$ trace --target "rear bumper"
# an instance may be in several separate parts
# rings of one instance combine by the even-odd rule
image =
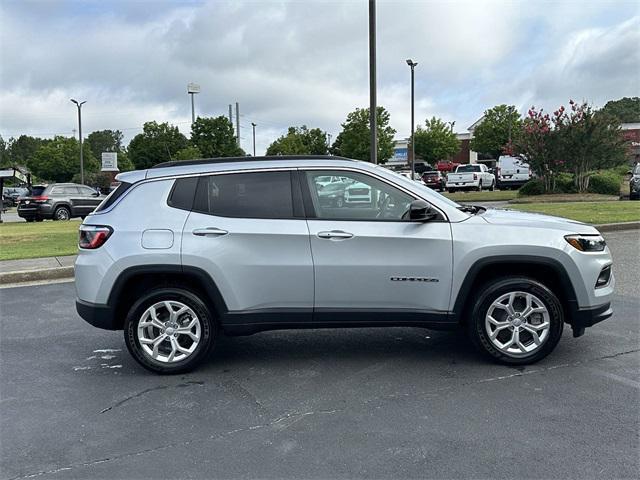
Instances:
[[[110,306],[102,304],[96,304],[76,299],[76,309],[78,314],[88,323],[98,328],[109,330],[117,330],[122,328],[116,320],[114,310]]]
[[[583,309],[578,309],[573,312],[570,323],[572,327],[574,337],[581,336],[584,332],[585,329],[594,325],[611,317],[613,313],[610,302],[599,306]]]

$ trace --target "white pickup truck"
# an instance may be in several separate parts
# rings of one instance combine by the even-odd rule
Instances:
[[[446,187],[449,194],[458,190],[474,190],[481,191],[484,187],[494,191],[496,182],[495,177],[484,164],[465,164],[457,167],[454,173],[449,173],[447,177]]]

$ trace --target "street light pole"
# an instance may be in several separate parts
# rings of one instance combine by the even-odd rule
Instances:
[[[84,173],[83,150],[82,126],[81,119],[81,107],[86,101],[79,102],[73,98],[69,100],[74,103],[77,107],[78,115],[78,127],[79,135],[80,157],[80,164],[81,184],[85,185],[84,184]]]
[[[252,122],[251,125],[252,125],[253,135],[253,155],[255,158],[256,154],[256,139],[255,135],[256,123]]]
[[[375,0],[369,0],[369,53],[370,75],[370,151],[370,159],[373,164],[377,164],[377,102],[376,79],[376,5]]]
[[[418,64],[417,62],[413,62],[411,59],[407,59],[406,62],[410,67],[411,71],[411,178],[413,181],[415,174],[415,153],[414,130],[414,69]]]
[[[189,83],[187,86],[187,92],[190,96],[191,98],[192,122],[192,126],[195,122],[195,110],[194,95],[200,93],[200,85],[193,83]]]

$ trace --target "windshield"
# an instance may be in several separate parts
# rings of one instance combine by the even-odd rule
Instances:
[[[464,166],[459,166],[456,171],[456,173],[461,173],[476,172],[480,171],[480,167],[475,165],[466,165]]]
[[[454,208],[458,209],[461,205],[453,201],[428,187],[422,183],[412,181],[399,173],[381,166],[377,165],[376,167],[385,171],[399,178],[399,182],[406,185],[405,181],[411,183],[411,188],[419,190],[427,200],[429,196],[435,197],[440,201]]]

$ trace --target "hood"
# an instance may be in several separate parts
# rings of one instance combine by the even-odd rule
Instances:
[[[577,221],[538,213],[524,212],[502,209],[488,209],[480,216],[486,221],[492,224],[505,225],[524,226],[536,228],[550,228],[560,230],[565,230],[572,233],[597,233],[597,231],[593,226]]]

